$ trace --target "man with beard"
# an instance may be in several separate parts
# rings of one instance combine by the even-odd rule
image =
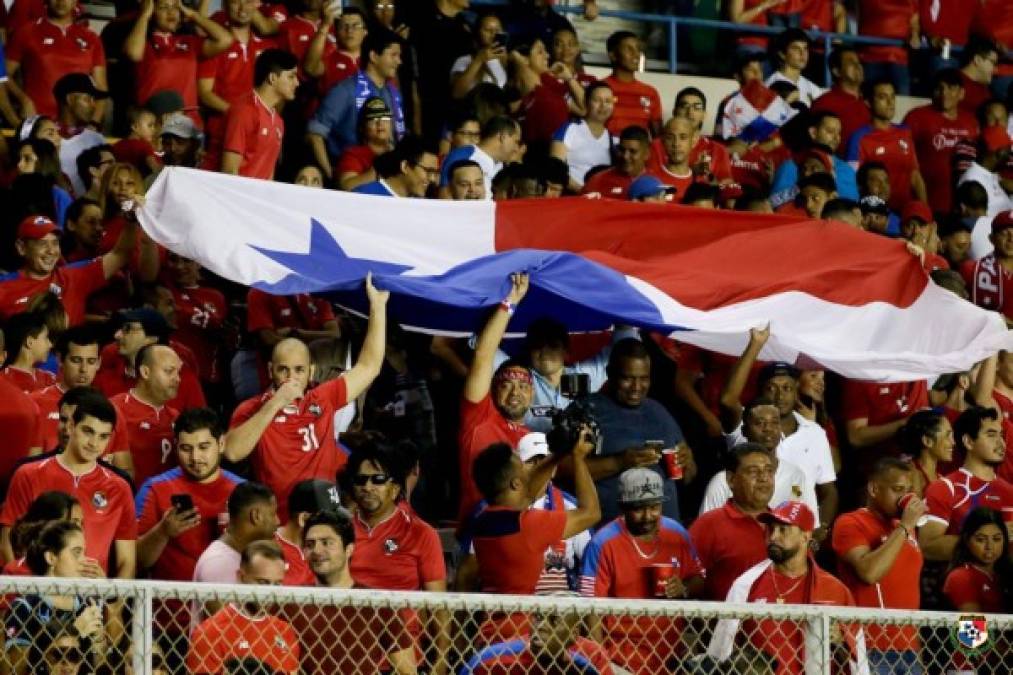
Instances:
[[[963,412],[953,424],[958,453],[965,453],[965,458],[961,468],[930,483],[925,492],[925,499],[928,509],[927,522],[918,529],[918,541],[926,559],[933,561],[950,561],[959,538],[961,524],[969,512],[977,506],[984,506],[1002,513],[1009,529],[1013,518],[1013,485],[996,476],[996,471],[1004,462],[1006,450],[999,413],[994,409],[975,406]]]
[[[810,544],[816,524],[815,514],[801,502],[786,502],[767,513],[760,515],[759,520],[767,524],[767,559],[749,569],[734,582],[726,598],[727,602],[746,603],[854,606],[855,602],[848,588],[835,577],[818,566],[809,554]],[[709,657],[724,662],[731,657],[740,623],[750,645],[761,653],[754,661],[754,669],[763,660],[777,663],[776,672],[781,675],[807,673],[810,663],[818,663],[823,649],[818,636],[806,630],[803,623],[792,620],[766,619],[741,621],[737,619],[722,619],[718,624],[708,650]]]

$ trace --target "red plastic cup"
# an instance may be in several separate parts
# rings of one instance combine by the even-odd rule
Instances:
[[[901,514],[911,502],[918,497],[915,493],[907,493],[898,500],[898,509]],[[922,527],[928,520],[927,516],[922,516],[917,522],[916,527]]]
[[[683,469],[678,462],[677,453],[675,449],[668,448],[662,450],[662,459],[663,465],[667,478],[674,480],[679,480],[683,478]]]
[[[665,592],[668,581],[675,573],[675,569],[673,565],[669,564],[654,564],[650,566],[652,585],[654,589],[654,596],[660,598],[667,597]]]

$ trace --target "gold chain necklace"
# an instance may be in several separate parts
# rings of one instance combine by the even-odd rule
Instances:
[[[771,571],[771,578],[774,589],[777,596],[776,601],[777,604],[785,604],[785,597],[791,593],[805,580],[807,575],[804,575],[788,589],[782,593],[777,584],[776,577],[777,575],[772,566]]]

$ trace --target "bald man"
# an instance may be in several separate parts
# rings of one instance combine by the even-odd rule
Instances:
[[[366,390],[379,373],[384,360],[388,292],[377,290],[368,275],[365,288],[371,309],[366,336],[357,363],[340,377],[309,389],[314,373],[309,351],[305,343],[295,338],[285,338],[275,345],[268,368],[273,386],[267,391],[240,404],[233,415],[226,441],[225,457],[234,463],[250,456],[255,476],[274,491],[279,507],[279,517],[283,523],[288,520],[287,505],[288,496],[295,484],[305,479],[318,478],[332,481],[345,465],[347,457],[335,441],[333,422],[335,413]]]
[[[182,362],[174,350],[168,346],[148,343],[136,352],[134,367],[138,378],[134,387],[110,398],[117,411],[117,424],[109,447],[112,463],[128,472],[133,478],[136,485],[175,466],[176,458],[173,449],[173,424],[180,411],[166,404],[177,396],[180,387]]]
[[[665,184],[674,187],[674,194],[672,201],[681,203],[688,187],[696,181],[690,163],[690,156],[693,146],[696,130],[694,123],[685,117],[673,117],[666,122],[661,138],[652,145],[652,153],[647,168],[648,173],[658,178]]]

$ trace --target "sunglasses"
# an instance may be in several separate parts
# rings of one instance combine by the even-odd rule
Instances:
[[[45,660],[52,662],[65,662],[75,664],[79,664],[83,661],[83,656],[80,650],[74,647],[55,647],[45,651]]]
[[[360,487],[364,487],[367,483],[371,483],[374,485],[383,485],[389,482],[392,478],[387,474],[380,473],[376,474],[364,474],[356,475],[352,480],[353,485]]]

